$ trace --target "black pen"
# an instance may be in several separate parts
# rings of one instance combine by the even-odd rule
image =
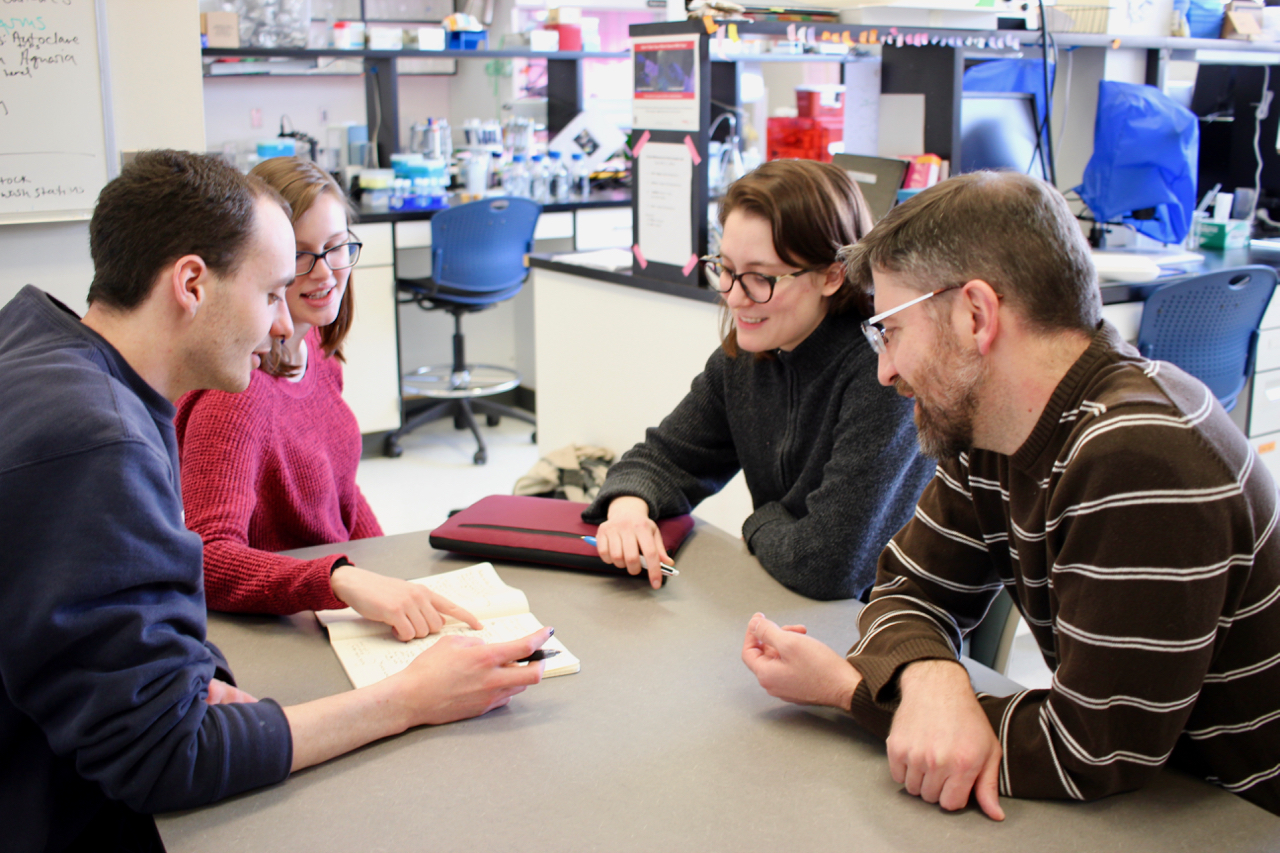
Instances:
[[[528,656],[514,661],[517,663],[533,662],[548,659],[561,653],[556,649],[539,649]]]

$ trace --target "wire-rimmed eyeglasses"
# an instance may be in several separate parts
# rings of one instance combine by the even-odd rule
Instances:
[[[330,270],[337,271],[351,268],[357,263],[362,246],[362,242],[352,241],[332,247],[320,253],[297,250],[296,255],[296,263],[295,276],[304,276],[310,273],[319,259],[323,258]]]
[[[715,256],[707,256],[699,259],[705,266],[710,287],[717,292],[727,295],[736,281],[750,301],[759,304],[766,303],[772,298],[776,284],[783,279],[797,277],[807,273],[825,271],[826,266],[800,270],[778,276],[771,276],[753,272],[735,274],[726,267],[722,258]]]
[[[887,339],[886,332],[882,324],[883,320],[896,313],[945,292],[963,287],[963,283],[946,286],[920,296],[870,318],[862,323],[861,328],[869,344],[876,353],[881,355],[887,353]]]

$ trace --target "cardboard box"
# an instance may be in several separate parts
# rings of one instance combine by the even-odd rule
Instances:
[[[555,24],[569,24],[576,25],[580,24],[581,18],[581,9],[577,7],[559,7],[551,9],[547,12],[546,24],[550,25]]]
[[[368,50],[403,50],[404,29],[397,27],[382,27],[374,26],[367,29],[366,34]]]
[[[212,48],[240,48],[238,21],[238,15],[234,12],[208,12],[200,14],[201,26],[201,32],[205,37],[206,46]]]
[[[1221,33],[1221,38],[1252,41],[1259,40],[1262,36],[1261,27],[1251,13],[1242,11],[1229,11],[1225,13]]]
[[[416,47],[420,50],[444,50],[446,43],[446,31],[443,27],[435,26],[424,26],[416,28]]]

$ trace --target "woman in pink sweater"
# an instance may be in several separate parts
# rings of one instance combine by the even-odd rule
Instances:
[[[292,157],[267,160],[252,170],[291,203],[297,248],[297,276],[286,297],[295,330],[293,336],[275,347],[244,392],[197,391],[180,399],[175,423],[179,442],[186,525],[203,538],[206,598],[210,609],[281,614],[351,606],[365,617],[391,625],[400,639],[407,640],[439,630],[447,614],[480,628],[473,615],[424,587],[359,569],[339,554],[304,561],[274,552],[382,535],[382,529],[355,481],[362,440],[354,415],[342,399],[342,343],[352,320],[351,268],[358,258],[360,245],[348,229],[351,212],[339,187],[319,166]]]

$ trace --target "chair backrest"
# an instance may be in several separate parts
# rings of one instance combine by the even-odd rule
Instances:
[[[1138,338],[1138,348],[1145,357],[1171,362],[1205,383],[1227,410],[1233,408],[1251,369],[1260,323],[1277,281],[1276,270],[1265,266],[1246,266],[1219,270],[1178,280],[1157,288],[1145,302]]]
[[[534,230],[543,206],[526,198],[499,197],[461,205],[436,214],[432,219],[432,280],[440,289],[442,298],[462,304],[486,304],[515,296],[527,275],[524,256],[532,251]]]

